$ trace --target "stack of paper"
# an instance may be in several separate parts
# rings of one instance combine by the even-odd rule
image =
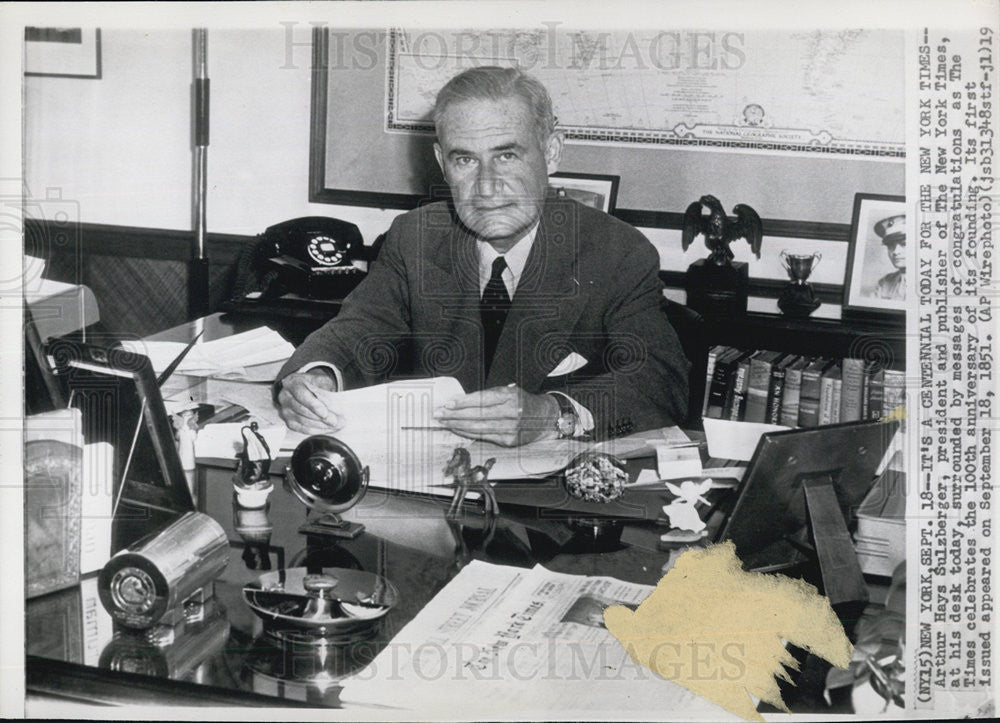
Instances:
[[[469,450],[472,465],[480,465],[492,458],[495,462],[487,477],[492,481],[546,476],[565,468],[576,455],[586,451],[600,451],[627,457],[653,453],[655,446],[685,443],[689,439],[676,427],[597,444],[569,439],[544,440],[517,447],[503,447],[487,442],[470,440],[445,429],[433,416],[434,410],[464,392],[456,378],[442,378],[402,380],[338,393],[322,392],[317,395],[336,416],[331,416],[328,434],[346,443],[369,469],[372,487],[448,495],[452,492],[443,471],[457,446]],[[307,435],[285,429],[273,405],[269,386],[211,380],[208,401],[238,404],[249,410],[251,417],[259,422],[274,456],[291,453]],[[195,450],[199,457],[232,458],[242,442],[238,432],[244,423],[211,425],[200,431]],[[273,441],[286,431],[279,445]]]
[[[434,410],[449,400],[464,393],[460,383],[450,376],[430,379],[402,380],[339,393],[321,393],[317,395],[327,406],[341,415],[343,426],[329,433],[347,444],[370,469],[372,485],[389,489],[434,493],[436,487],[444,494],[450,494],[450,489],[437,487],[451,481],[442,474],[456,447],[464,447],[469,451],[472,465],[481,465],[491,458],[496,461],[489,473],[489,480],[518,479],[549,474],[565,467],[576,454],[589,449],[592,445],[571,440],[547,440],[512,448],[464,438],[444,428],[433,416]],[[287,451],[292,450],[307,436],[289,431],[281,447]]]
[[[294,350],[294,346],[269,327],[260,328],[216,340],[196,343],[177,368],[176,373],[190,375],[249,381],[273,381],[282,363],[289,358]],[[130,351],[148,356],[157,374],[163,371],[183,352],[187,345],[181,342],[149,341],[140,340],[123,342],[123,347]]]

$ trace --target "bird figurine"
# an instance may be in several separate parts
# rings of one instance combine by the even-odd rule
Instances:
[[[741,238],[746,239],[757,259],[759,259],[762,239],[762,221],[753,208],[744,204],[738,204],[732,209],[736,216],[735,222],[728,218],[720,201],[711,195],[704,195],[696,202],[690,204],[684,214],[682,237],[682,248],[686,251],[699,234],[705,235],[705,245],[711,252],[708,261],[719,266],[727,266],[735,256],[729,247],[730,243]],[[702,210],[703,205],[709,210],[708,215],[703,215]]]

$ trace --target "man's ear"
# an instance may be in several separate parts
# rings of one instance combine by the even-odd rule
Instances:
[[[439,143],[437,142],[433,143],[434,155],[443,175],[445,171],[443,160],[443,153]]]
[[[564,142],[564,135],[561,130],[557,130],[550,134],[544,148],[548,174],[555,173],[558,169]]]

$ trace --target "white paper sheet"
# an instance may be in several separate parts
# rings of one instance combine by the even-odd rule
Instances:
[[[199,376],[219,376],[256,381],[266,381],[273,380],[282,363],[290,357],[294,350],[294,346],[282,338],[277,332],[266,326],[216,340],[196,343],[177,368],[175,373]],[[187,344],[180,342],[134,340],[123,342],[123,347],[132,352],[146,355],[150,360],[156,373],[160,373],[168,367],[185,348]],[[247,370],[267,364],[267,369]]]
[[[761,436],[768,432],[788,430],[786,426],[759,423],[743,422],[705,418],[703,422],[707,440],[709,455],[717,459],[726,459],[744,461],[749,461],[752,457]]]
[[[200,458],[234,459],[238,452],[242,451],[244,442],[241,431],[247,422],[212,424],[206,426],[198,432],[195,443],[195,457]],[[287,430],[284,425],[279,425],[258,428],[258,432],[263,435],[271,452],[272,459],[276,458]]]

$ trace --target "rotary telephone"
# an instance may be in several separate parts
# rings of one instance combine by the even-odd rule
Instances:
[[[293,219],[272,226],[259,236],[257,242],[242,253],[237,266],[233,301],[274,298],[289,293],[316,299],[341,299],[357,286],[367,273],[366,251],[361,233],[355,224],[328,217],[312,216]]]

